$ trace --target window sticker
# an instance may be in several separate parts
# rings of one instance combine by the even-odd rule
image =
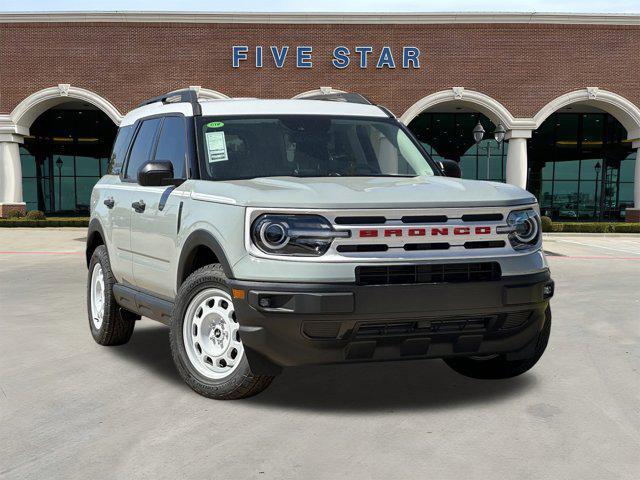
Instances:
[[[224,132],[219,131],[217,132],[207,132],[205,136],[207,147],[208,159],[209,163],[228,161],[228,157],[225,136]]]
[[[214,121],[216,122],[211,122],[207,124],[207,127],[210,128],[220,128],[224,126],[224,123],[219,121]]]

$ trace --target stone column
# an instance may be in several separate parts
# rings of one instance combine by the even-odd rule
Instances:
[[[24,213],[26,209],[26,205],[23,201],[22,190],[22,177],[21,164],[19,150],[19,144],[23,142],[23,136],[12,134],[0,134],[0,218],[5,218],[11,210],[18,210]]]
[[[640,152],[640,141],[634,141],[632,145],[636,150],[636,159],[634,175],[634,208],[627,208],[626,211],[625,220],[628,222],[640,222]]]
[[[506,168],[506,183],[512,184],[521,188],[526,189],[528,164],[527,157],[527,139],[532,137],[532,130],[511,130],[506,133],[505,139],[509,140]]]

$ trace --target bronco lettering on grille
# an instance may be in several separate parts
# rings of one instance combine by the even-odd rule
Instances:
[[[359,230],[358,237],[363,238],[392,237],[407,237],[444,236],[452,235],[457,236],[474,235],[490,235],[492,226],[477,226],[475,227],[454,227],[451,229],[447,227],[417,228],[407,228],[409,229],[397,228],[365,229]]]

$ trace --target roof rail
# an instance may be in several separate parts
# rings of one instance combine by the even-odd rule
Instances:
[[[190,103],[193,109],[193,115],[202,115],[201,107],[198,100],[198,96],[196,91],[192,89],[183,89],[174,91],[155,97],[149,99],[139,104],[137,108],[154,103],[161,102],[164,104],[171,103]]]
[[[299,98],[297,99],[304,100],[317,100],[328,101],[341,102],[362,104],[369,105],[375,105],[368,98],[361,94],[357,93],[343,92],[338,93],[318,94]]]
[[[370,99],[363,95],[358,93],[340,92],[339,93],[319,94],[297,98],[301,100],[317,100],[341,102],[354,103],[376,106],[382,110],[389,118],[396,118],[394,114],[385,107],[374,103]]]

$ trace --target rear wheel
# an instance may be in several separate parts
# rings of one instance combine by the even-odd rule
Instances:
[[[217,399],[232,399],[245,398],[259,393],[271,383],[273,377],[269,376],[255,375],[251,372],[241,339],[230,290],[226,283],[226,278],[220,265],[210,265],[195,271],[181,286],[172,316],[171,337],[171,348],[174,362],[183,380],[196,392],[207,397]]]
[[[124,310],[117,305],[112,289],[116,282],[111,269],[107,250],[104,245],[100,245],[94,251],[90,261],[87,288],[87,305],[89,324],[92,336],[98,344],[106,346],[120,345],[128,342],[133,332],[135,325],[135,321],[138,317],[134,314]]]
[[[468,377],[480,379],[504,379],[514,377],[523,374],[532,368],[539,360],[543,354],[547,346],[550,335],[551,323],[551,312],[548,306],[546,313],[545,325],[538,335],[532,355],[530,357],[518,360],[508,360],[506,354],[500,354],[483,357],[457,357],[444,359],[445,363],[454,370],[459,373]]]

